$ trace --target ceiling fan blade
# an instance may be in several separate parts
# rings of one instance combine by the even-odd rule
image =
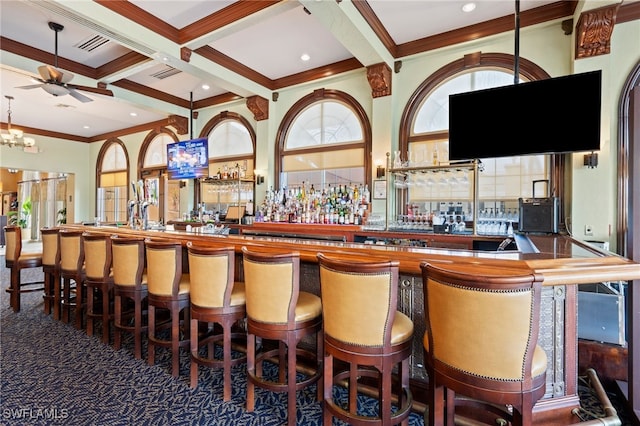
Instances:
[[[15,88],[22,89],[33,89],[42,87],[42,84],[35,84],[33,85],[19,86]]]
[[[76,90],[74,89],[76,88],[67,87],[68,90],[70,95],[79,101],[84,103],[91,102],[94,100],[82,94]]]
[[[105,89],[88,86],[71,85],[67,85],[67,87],[74,89],[93,93],[112,97],[114,96],[112,91],[108,89]]]
[[[45,65],[43,65],[38,67],[38,72],[43,80],[47,81],[52,79],[53,78],[50,73],[49,70],[49,66]]]

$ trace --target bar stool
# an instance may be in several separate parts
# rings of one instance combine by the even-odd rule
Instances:
[[[60,320],[60,275],[59,266],[57,262],[59,249],[58,240],[58,235],[60,228],[55,227],[51,228],[41,228],[42,250],[42,265],[44,276],[44,314],[49,315],[53,310],[53,316],[55,320]]]
[[[319,271],[324,323],[324,397],[323,416],[325,425],[330,425],[333,416],[352,425],[388,425],[400,423],[407,426],[413,400],[409,385],[409,361],[412,351],[413,323],[409,317],[397,310],[399,262],[395,261],[350,261],[339,259],[331,259],[318,252]],[[378,394],[378,416],[368,416],[358,412],[358,395],[363,388],[359,382],[362,377],[373,381]],[[334,397],[334,385],[347,381],[347,404],[345,409]],[[393,382],[393,372],[396,367],[399,381],[396,391],[396,409],[392,410]],[[348,365],[344,370],[334,370],[334,358]]]
[[[89,336],[93,336],[94,322],[97,319],[101,321],[102,329],[102,342],[108,344],[110,340],[110,325],[113,319],[113,311],[112,307],[113,295],[112,254],[111,237],[107,234],[84,232],[82,238],[84,246],[85,264],[86,306],[86,331]],[[95,302],[101,302],[101,309],[96,309]]]
[[[426,369],[429,377],[428,397],[429,425],[454,425],[454,416],[460,416],[463,408],[476,415],[486,412],[493,424],[506,419],[513,425],[532,425],[532,406],[544,395],[547,364],[547,358],[543,349],[537,345],[539,325],[542,277],[530,271],[501,269],[477,266],[446,269],[423,262],[421,266],[424,289],[424,302],[426,331],[423,339]],[[512,406],[512,413],[508,412],[506,405]],[[496,405],[505,408],[495,412]]]
[[[10,281],[9,286],[6,291],[10,294],[10,305],[14,312],[19,312],[21,305],[21,294],[24,293],[44,290],[43,281],[25,282],[21,282],[21,270],[31,268],[37,268],[42,266],[42,252],[22,252],[22,240],[21,229],[19,226],[7,225],[4,229],[6,239],[5,258],[5,265],[10,271]]]
[[[145,240],[147,264],[148,305],[148,365],[155,365],[155,346],[171,348],[172,364],[172,376],[179,377],[179,351],[181,347],[188,348],[190,344],[189,318],[190,314],[190,276],[182,272],[182,247],[180,242]],[[170,321],[157,324],[157,311],[160,309],[169,311]],[[157,332],[169,328],[170,338],[163,338]]]
[[[59,242],[59,249],[60,281],[62,288],[62,298],[60,302],[62,317],[62,321],[66,323],[70,321],[71,312],[73,309],[75,316],[75,326],[80,330],[83,326],[83,315],[84,293],[83,289],[85,277],[84,262],[84,253],[82,241],[83,230],[62,229],[58,234]],[[76,296],[71,296],[73,292]]]
[[[251,252],[247,247],[242,247],[246,297],[247,319],[247,411],[253,412],[255,402],[255,385],[273,392],[288,392],[288,425],[295,426],[297,416],[296,391],[317,383],[317,399],[321,402],[323,393],[322,370],[323,339],[322,334],[322,305],[319,297],[299,289],[300,261],[298,253]],[[278,382],[271,381],[263,376],[263,363],[275,357],[278,359]],[[304,337],[315,335],[316,340],[313,352],[298,345]],[[297,377],[297,368],[303,365],[310,367],[299,381]],[[278,347],[274,349],[266,348],[264,342],[269,340],[278,341]],[[262,339],[262,350],[256,351],[256,338]]]
[[[148,294],[145,267],[145,252],[144,237],[116,237],[111,239],[112,251],[112,263],[114,287],[114,350],[120,350],[121,346],[122,332],[132,333],[134,340],[134,355],[136,359],[142,359],[142,335],[147,332],[147,298]],[[133,312],[125,306],[128,301],[133,302]]]
[[[191,378],[190,385],[193,389],[197,386],[199,365],[223,369],[223,399],[228,402],[231,398],[231,367],[246,361],[246,353],[235,352],[241,356],[232,357],[232,345],[235,341],[246,346],[246,332],[232,329],[238,322],[246,317],[245,300],[245,287],[243,282],[235,282],[235,252],[233,247],[214,248],[193,246],[189,241],[188,252],[190,280],[191,350]],[[215,345],[221,345],[223,349],[222,358],[215,358]],[[205,334],[199,335],[200,323],[209,327]],[[208,347],[206,355],[199,355],[199,349],[204,346]],[[222,333],[216,328],[216,324],[222,327]]]

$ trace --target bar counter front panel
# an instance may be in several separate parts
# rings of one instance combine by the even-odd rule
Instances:
[[[305,228],[294,226],[273,225],[269,228],[241,228],[250,231],[245,234],[231,235],[206,234],[205,228],[194,228],[192,232],[180,231],[144,231],[125,228],[63,225],[68,228],[81,228],[94,232],[178,240],[185,246],[190,241],[197,245],[214,246],[233,246],[239,256],[243,245],[262,251],[298,251],[301,258],[301,288],[319,295],[319,276],[316,256],[319,251],[331,256],[352,260],[393,259],[400,262],[399,309],[413,319],[415,328],[411,367],[412,385],[423,386],[427,379],[423,366],[422,336],[425,330],[423,292],[420,263],[424,261],[462,269],[473,268],[474,273],[490,272],[494,268],[511,268],[531,270],[543,276],[543,287],[539,344],[546,352],[549,360],[545,395],[534,408],[536,423],[570,424],[576,421],[570,410],[579,406],[577,383],[577,285],[609,281],[630,281],[640,279],[640,265],[629,260],[563,235],[516,235],[517,250],[489,251],[434,247],[434,246],[471,247],[474,241],[501,241],[503,238],[452,235],[418,236],[425,239],[427,247],[384,245],[351,242],[360,234],[376,240],[399,237],[385,232],[362,231],[359,227]],[[238,257],[238,279],[242,279],[241,257]],[[319,240],[308,238],[316,234],[326,236]],[[345,238],[331,238],[343,233]]]

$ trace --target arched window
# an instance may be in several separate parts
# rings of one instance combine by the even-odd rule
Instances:
[[[118,139],[113,138],[107,140],[103,145],[98,155],[96,169],[96,215],[101,221],[112,222],[127,222],[127,211],[129,171],[129,161],[127,152],[122,142]]]
[[[400,130],[400,151],[403,159],[414,164],[436,165],[448,163],[448,95],[513,84],[513,56],[504,54],[476,54],[463,58],[440,69],[423,82],[411,98],[403,113]],[[479,216],[508,215],[517,222],[518,197],[532,197],[533,181],[549,179],[549,187],[561,192],[562,186],[559,176],[563,169],[556,155],[533,155],[519,157],[487,158],[481,159],[481,171],[478,178],[479,186]],[[442,202],[450,204],[464,199],[471,200],[473,188],[464,172],[434,178],[412,188],[410,202],[424,203],[426,211],[441,211]],[[551,77],[539,67],[527,60],[521,59],[520,82]],[[546,196],[547,187],[536,188],[536,197]]]
[[[152,222],[161,222],[178,218],[169,216],[170,207],[166,198],[165,194],[169,193],[167,174],[167,144],[179,141],[174,132],[164,127],[152,131],[148,134],[143,142],[139,153],[138,164],[138,182],[142,183],[143,187],[152,187],[158,189],[157,200],[157,205],[150,205],[148,208],[148,220]]]
[[[328,186],[367,184],[370,174],[371,130],[369,121],[362,107],[351,97],[343,92],[332,90],[319,90],[299,100],[287,113],[278,132],[276,159],[276,185],[280,187],[297,188],[304,182],[319,190]]]
[[[201,133],[201,137],[208,137],[209,165],[209,176],[216,176],[218,180],[203,183],[201,190],[201,200],[204,204],[205,211],[209,213],[227,212],[230,205],[247,206],[254,198],[254,190],[253,179],[254,173],[256,136],[254,130],[246,119],[238,114],[225,111],[211,119],[204,127]],[[253,207],[249,204],[247,213],[253,214]]]

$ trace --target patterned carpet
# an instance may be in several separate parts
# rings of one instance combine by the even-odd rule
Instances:
[[[101,343],[99,328],[92,338],[84,332],[43,314],[40,292],[23,295],[21,312],[13,313],[9,307],[8,295],[5,291],[9,278],[8,270],[4,269],[4,257],[0,257],[0,386],[0,424],[11,426],[16,425],[231,425],[279,426],[286,424],[286,395],[257,389],[255,411],[249,414],[245,409],[246,381],[245,364],[235,367],[233,374],[232,400],[226,403],[222,402],[222,372],[201,367],[198,389],[190,389],[188,355],[182,351],[180,378],[173,378],[170,373],[170,357],[167,350],[161,349],[156,350],[156,366],[148,366],[145,360],[136,360],[133,356],[133,340],[125,334],[122,350],[118,351]],[[298,392],[297,425],[322,425],[321,406],[315,399],[315,385],[307,390]],[[580,385],[584,421],[603,415],[599,402],[587,386]],[[41,276],[41,271],[23,271],[23,281],[33,281]],[[410,426],[424,425],[422,415],[414,413],[410,417]],[[376,401],[364,397],[361,402],[365,410],[375,410]],[[626,425],[614,394],[609,395]],[[334,419],[334,425],[343,424]]]
[[[0,305],[1,325],[0,357],[1,363],[0,424],[7,425],[177,425],[233,425],[280,426],[286,423],[286,395],[257,389],[255,410],[252,414],[245,411],[246,381],[245,364],[237,366],[233,372],[232,400],[226,403],[222,402],[222,372],[201,367],[198,387],[192,390],[189,386],[189,362],[187,353],[182,351],[180,378],[173,378],[170,373],[171,366],[169,352],[161,348],[156,350],[156,366],[148,366],[145,360],[136,360],[133,356],[133,340],[125,336],[122,349],[118,352],[100,342],[100,329],[92,337],[68,324],[57,321],[43,313],[41,292],[23,295],[21,312],[15,314],[10,310],[8,296],[5,290],[9,277],[4,265],[4,258],[0,257],[2,265]],[[322,425],[322,405],[316,401],[315,385],[298,393],[297,425]],[[422,415],[412,414],[410,420],[412,426],[423,425]],[[373,409],[375,402],[368,398],[363,398],[364,409]],[[23,275],[23,280],[33,281],[35,277],[33,271]]]

